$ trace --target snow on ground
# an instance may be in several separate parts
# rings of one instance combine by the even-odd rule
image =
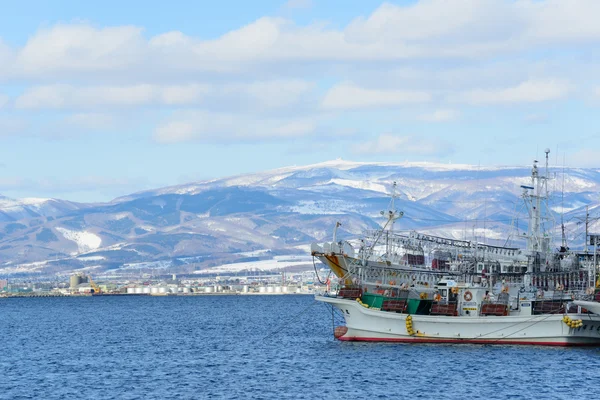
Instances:
[[[141,269],[145,268],[154,269],[163,269],[168,268],[172,266],[172,262],[168,260],[166,261],[156,261],[148,262],[132,263],[128,263],[124,264],[120,269],[124,270],[133,269]]]
[[[215,232],[226,232],[227,230],[221,227],[220,227],[218,222],[210,221],[205,225],[212,231]]]
[[[0,208],[9,207],[14,207],[26,205],[30,206],[34,206],[43,204],[48,201],[53,200],[48,198],[28,198],[18,199],[2,198],[0,201]]]
[[[65,228],[61,227],[54,228],[59,232],[68,240],[74,241],[78,247],[78,251],[81,253],[96,249],[100,247],[101,243],[101,238],[95,234],[90,232],[84,231],[77,231],[69,230]]]
[[[389,190],[385,185],[371,182],[364,180],[357,180],[337,179],[333,179],[326,183],[327,184],[332,183],[337,185],[349,187],[364,190],[368,190],[388,194]]]
[[[256,257],[265,255],[272,251],[270,250],[272,249],[259,249],[261,250],[257,250],[245,252],[235,253],[237,254],[246,257]]]
[[[103,256],[87,256],[83,257],[78,257],[77,259],[81,261],[100,261],[105,260],[105,257]]]
[[[302,244],[304,245],[300,245],[294,246],[294,248],[299,250],[303,253],[310,254],[311,252],[311,245],[309,244]]]
[[[25,273],[29,273],[45,269],[48,261],[41,261],[37,262],[7,266],[6,264],[4,268],[0,268],[0,274],[7,275],[5,274]]]
[[[297,261],[290,258],[291,256],[284,256],[287,261],[281,261],[277,259],[238,263],[226,264],[219,266],[196,271],[193,272],[198,274],[205,273],[233,273],[246,270],[259,271],[275,271],[294,266],[300,266],[308,268],[313,268],[312,258],[310,261],[304,259],[304,257],[298,257]]]
[[[310,201],[299,201],[297,206],[283,207],[286,208],[291,212],[303,214],[345,214],[345,209],[352,209],[353,207],[348,205],[349,203],[343,201],[335,200],[326,201],[322,202],[309,200]]]

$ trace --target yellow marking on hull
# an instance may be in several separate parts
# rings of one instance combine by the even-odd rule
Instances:
[[[327,260],[327,264],[329,267],[338,278],[343,278],[346,274],[346,273],[341,267],[341,266],[339,258],[335,255],[325,255],[325,259]],[[345,285],[352,285],[352,279],[348,277],[344,280]]]

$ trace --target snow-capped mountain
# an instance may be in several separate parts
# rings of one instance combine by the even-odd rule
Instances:
[[[397,223],[397,229],[417,229],[458,238],[484,237],[488,240],[503,240],[515,220],[523,230],[524,214],[520,199],[522,185],[529,184],[531,167],[491,167],[451,164],[417,163],[360,163],[335,160],[319,164],[287,168],[168,187],[130,194],[105,204],[80,204],[51,199],[33,199],[13,200],[0,197],[0,274],[27,272],[52,273],[82,268],[93,268],[97,271],[142,268],[146,266],[170,268],[174,271],[188,271],[220,265],[226,262],[243,261],[249,251],[268,251],[269,255],[302,253],[311,241],[329,240],[335,221],[343,222],[338,237],[354,237],[367,228],[376,227],[380,221],[380,211],[388,208],[393,181],[397,183],[396,208],[405,212],[404,218]],[[549,202],[556,221],[562,217],[573,243],[583,241],[581,222],[589,205],[593,231],[599,200],[600,170],[560,168],[551,169],[550,189],[554,192]]]

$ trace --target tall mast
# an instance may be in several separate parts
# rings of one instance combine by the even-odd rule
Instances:
[[[382,229],[380,234],[373,245],[374,246],[384,232],[386,236],[386,240],[385,244],[386,248],[386,254],[390,254],[391,250],[390,245],[390,235],[393,231],[393,228],[395,221],[403,216],[403,212],[396,210],[395,205],[395,198],[397,197],[396,190],[398,182],[394,181],[392,186],[392,190],[391,197],[387,212],[382,210],[380,214],[388,219]],[[389,231],[385,232],[386,227]]]
[[[548,188],[547,184],[548,178],[548,159],[550,150],[546,148],[545,152],[546,156],[545,165],[545,174],[541,176],[538,166],[538,161],[534,159],[531,175],[531,185],[527,186],[523,185],[523,197],[527,205],[530,219],[528,237],[527,249],[533,251],[540,252],[544,252],[548,251],[548,240],[545,240],[542,232],[542,215],[541,211],[543,204],[548,198]],[[543,205],[547,208],[547,204]]]

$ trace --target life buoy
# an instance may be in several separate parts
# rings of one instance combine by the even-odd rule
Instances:
[[[472,293],[470,291],[466,291],[463,296],[465,301],[471,301],[473,297]]]

